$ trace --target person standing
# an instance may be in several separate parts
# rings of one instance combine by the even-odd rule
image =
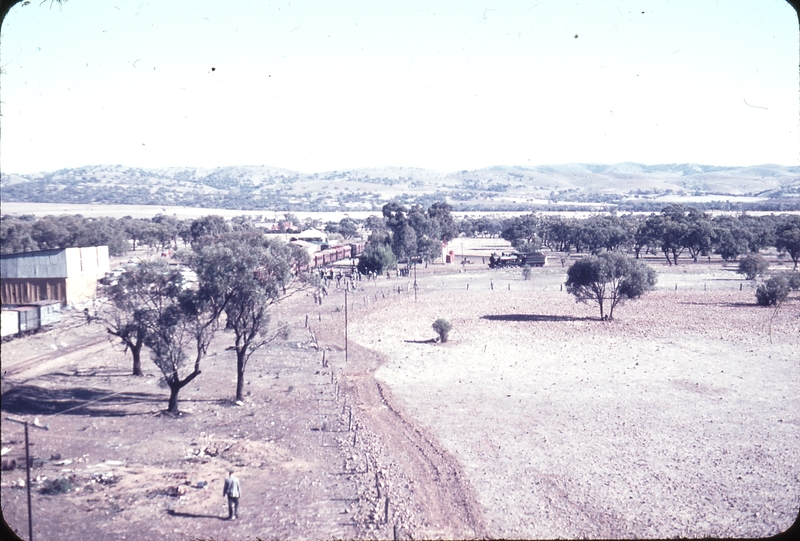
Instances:
[[[228,519],[235,520],[238,515],[238,503],[241,493],[241,489],[239,479],[234,476],[234,470],[229,470],[228,477],[224,479],[223,495],[227,497],[229,514]]]

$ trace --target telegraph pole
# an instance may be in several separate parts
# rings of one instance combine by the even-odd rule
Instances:
[[[414,284],[415,302],[417,302],[417,287],[418,289],[417,282],[417,263],[415,260],[414,265]]]
[[[29,536],[29,540],[33,541],[31,505],[31,492],[30,469],[31,463],[29,453],[28,423],[24,421],[25,445],[26,467],[26,478],[27,498],[28,516]]]
[[[33,541],[32,518],[31,507],[32,509],[31,496],[31,489],[30,472],[31,462],[29,450],[28,422],[6,417],[6,420],[24,425],[25,445],[26,477],[27,501],[28,516],[29,536],[29,540]],[[45,430],[49,430],[49,422],[48,425],[43,427],[34,424],[37,428],[41,428]]]
[[[345,362],[349,361],[348,360],[348,295],[347,297],[348,290],[348,287],[345,288],[345,308],[344,312],[345,320]]]

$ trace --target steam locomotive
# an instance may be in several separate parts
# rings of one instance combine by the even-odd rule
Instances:
[[[544,254],[537,252],[527,254],[514,252],[508,253],[503,252],[499,257],[495,252],[489,257],[489,268],[494,268],[517,267],[528,266],[541,267],[545,265],[546,261],[546,257]]]

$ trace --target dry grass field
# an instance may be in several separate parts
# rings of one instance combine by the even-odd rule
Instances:
[[[24,464],[21,426],[6,421],[8,416],[50,423],[50,431],[31,429],[35,539],[235,539],[608,538],[702,536],[761,537],[784,531],[796,519],[800,503],[800,301],[796,294],[777,312],[755,306],[752,286],[719,261],[670,267],[653,259],[660,280],[655,292],[618,308],[613,321],[601,322],[595,306],[578,304],[560,287],[565,273],[558,260],[523,280],[519,269],[489,271],[480,261],[497,240],[465,241],[468,265],[434,265],[418,270],[418,297],[407,277],[358,282],[349,296],[347,362],[344,348],[344,293],[337,289],[318,306],[310,296],[297,296],[279,308],[272,320],[291,323],[289,339],[255,355],[248,368],[245,405],[232,404],[235,376],[230,335],[218,334],[199,378],[181,392],[181,417],[165,417],[167,392],[157,384],[157,368],[145,360],[145,378],[129,377],[129,359],[100,327],[69,317],[55,330],[2,344],[2,445],[8,457]],[[23,537],[28,537],[23,468],[2,472],[3,518]],[[243,482],[241,521],[226,522],[221,486],[227,468],[233,466]],[[439,316],[454,325],[448,343],[435,343],[431,323]],[[62,495],[40,494],[46,480],[69,478],[73,490]]]
[[[598,307],[578,304],[559,287],[564,278],[561,267],[535,269],[531,281],[521,281],[520,270],[478,271],[424,280],[422,295],[376,310],[353,325],[352,339],[386,357],[375,376],[387,385],[409,417],[428,429],[457,460],[478,496],[489,534],[501,538],[758,537],[781,533],[793,523],[800,508],[800,298],[785,304],[769,324],[774,311],[755,306],[751,283],[740,289],[740,277],[718,263],[669,268],[654,260],[661,281],[655,292],[619,308],[612,322],[598,322]],[[418,343],[435,336],[430,324],[440,316],[454,324],[449,342],[442,344]]]

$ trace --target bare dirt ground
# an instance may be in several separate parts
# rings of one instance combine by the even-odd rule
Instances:
[[[424,427],[456,457],[478,497],[490,536],[503,538],[664,537],[761,537],[784,531],[797,519],[800,499],[800,298],[786,303],[769,324],[774,311],[755,306],[752,286],[719,262],[669,268],[654,259],[661,281],[656,291],[617,310],[614,321],[598,322],[598,307],[575,303],[559,286],[565,277],[560,266],[533,270],[531,282],[522,281],[519,270],[486,271],[474,264],[466,273],[424,280],[418,301],[407,296],[393,306],[381,307],[352,325],[351,339],[386,357],[376,374],[411,418]],[[454,324],[448,344],[423,343],[435,335],[430,324],[439,316]]]
[[[597,307],[577,304],[560,287],[565,275],[560,265],[534,270],[531,281],[523,281],[519,270],[488,271],[480,262],[489,240],[464,247],[473,264],[418,268],[419,297],[414,301],[413,277],[360,283],[348,296],[349,344],[345,363],[343,292],[335,291],[319,307],[304,295],[288,301],[272,318],[293,325],[288,340],[256,354],[249,364],[244,406],[232,404],[236,372],[228,334],[218,334],[200,377],[181,392],[182,416],[165,417],[167,391],[158,385],[157,369],[145,359],[145,378],[129,377],[130,361],[98,325],[85,325],[79,317],[68,318],[55,330],[2,344],[2,447],[10,449],[3,457],[24,464],[23,430],[7,416],[51,425],[48,431],[31,428],[35,539],[352,539],[766,536],[786,529],[796,518],[800,504],[800,337],[799,298],[787,302],[769,325],[771,310],[755,307],[752,288],[719,262],[669,268],[654,260],[660,279],[658,290],[619,309],[613,322],[597,322]],[[23,469],[2,472],[3,517],[24,539],[28,533]],[[220,487],[227,468],[234,467],[242,481],[241,520],[229,523]],[[453,323],[450,343],[430,343],[434,318],[445,317]],[[45,478],[69,477],[74,490],[58,495],[39,494]]]
[[[274,314],[273,321],[288,321],[293,328],[287,341],[255,354],[248,366],[245,405],[234,405],[235,363],[228,334],[220,333],[203,365],[203,374],[180,392],[182,415],[175,419],[164,414],[168,392],[158,385],[158,370],[144,359],[145,377],[130,377],[130,360],[98,324],[87,325],[81,313],[65,313],[62,323],[52,330],[2,344],[2,443],[5,459],[16,460],[20,468],[2,472],[2,517],[21,538],[27,537],[23,426],[8,421],[8,417],[49,425],[49,431],[31,428],[34,534],[36,539],[389,539],[479,537],[485,535],[474,495],[467,489],[456,461],[420,428],[402,416],[372,376],[380,357],[354,346],[345,365],[343,291],[335,291],[318,307],[309,295],[291,299]],[[232,466],[242,481],[241,520],[230,523],[221,490],[223,477]],[[68,478],[73,490],[62,495],[40,494],[47,480]]]

